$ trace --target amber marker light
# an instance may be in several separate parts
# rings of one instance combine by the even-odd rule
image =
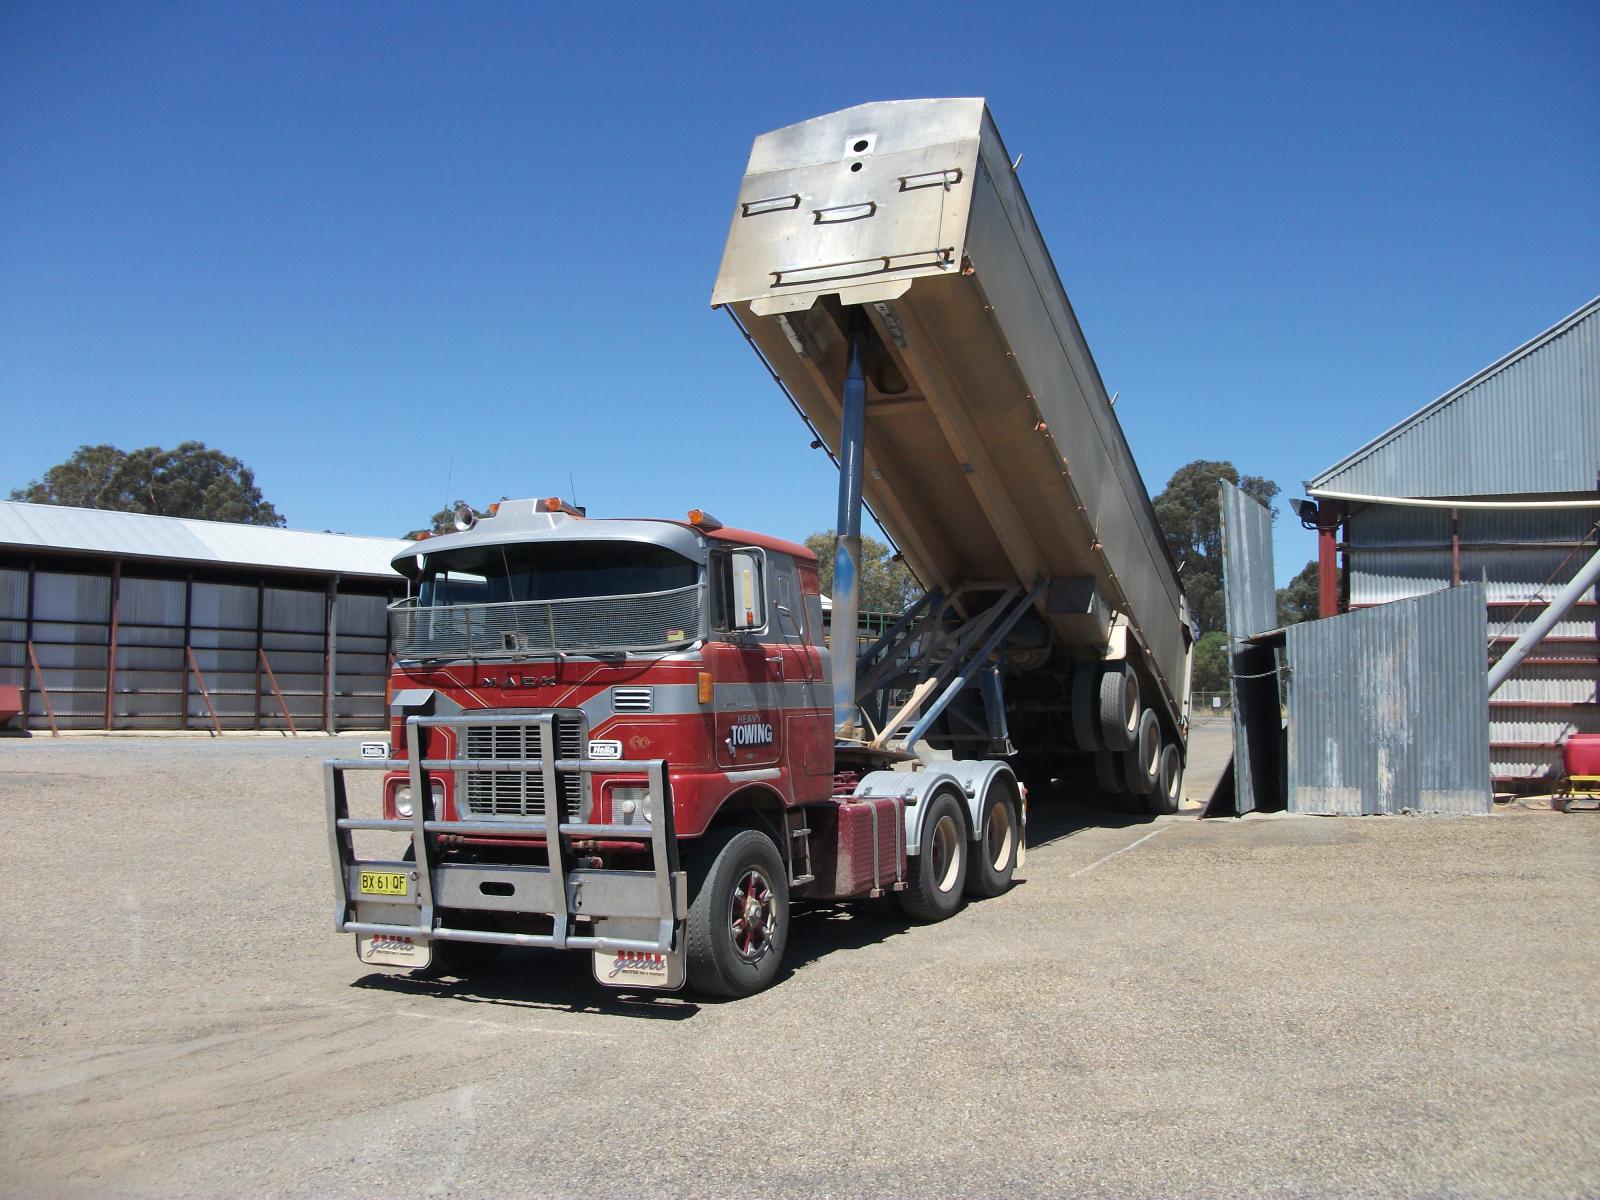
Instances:
[[[710,514],[700,509],[691,509],[687,515],[688,524],[707,531],[712,531],[722,528],[722,523]]]
[[[547,512],[557,512],[561,510],[562,504],[559,497],[550,497],[545,499],[540,503],[543,510]]]
[[[700,704],[710,704],[713,697],[713,678],[711,673],[702,671],[697,674],[697,697]]]

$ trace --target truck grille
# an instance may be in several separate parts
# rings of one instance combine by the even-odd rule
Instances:
[[[545,780],[542,771],[493,772],[468,770],[464,772],[465,813],[474,818],[542,818],[546,816]],[[538,759],[540,755],[539,731],[536,725],[470,725],[463,728],[462,757],[473,759]],[[582,717],[574,712],[554,714],[554,739],[558,759],[576,759],[584,757]],[[557,774],[561,821],[578,821],[582,810],[583,776],[580,771],[564,771]]]

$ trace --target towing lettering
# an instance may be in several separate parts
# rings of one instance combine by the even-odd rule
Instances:
[[[771,723],[751,723],[749,724],[735,724],[730,731],[730,742],[734,747],[745,746],[772,745],[774,740]]]

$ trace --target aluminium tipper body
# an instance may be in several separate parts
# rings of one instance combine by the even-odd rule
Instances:
[[[1187,608],[1151,504],[1083,335],[983,99],[940,99],[874,103],[823,116],[757,138],[742,185],[712,302],[731,308],[820,434],[837,447],[849,333],[863,334],[868,384],[865,498],[925,586],[947,588],[982,581],[1074,581],[1041,596],[1040,610],[1064,642],[1089,659],[1104,651],[1118,613],[1174,713],[1181,710],[1189,645]]]

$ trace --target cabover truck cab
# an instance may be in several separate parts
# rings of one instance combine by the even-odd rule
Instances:
[[[590,519],[557,501],[503,501],[486,516],[459,512],[457,532],[420,541],[394,560],[412,594],[391,608],[394,651],[390,743],[363,747],[372,757],[327,763],[327,800],[339,930],[355,933],[361,962],[460,975],[512,945],[590,952],[599,981],[621,987],[692,987],[709,994],[743,996],[771,984],[781,967],[792,900],[847,900],[895,893],[912,917],[933,921],[954,914],[966,897],[1004,891],[1022,854],[1023,798],[1004,762],[923,762],[905,750],[836,754],[832,687],[815,556],[799,544],[725,527],[699,511],[685,521]],[[383,771],[383,816],[352,817],[344,777],[357,768]],[[410,848],[397,859],[358,859],[353,841],[364,830],[409,834]]]

